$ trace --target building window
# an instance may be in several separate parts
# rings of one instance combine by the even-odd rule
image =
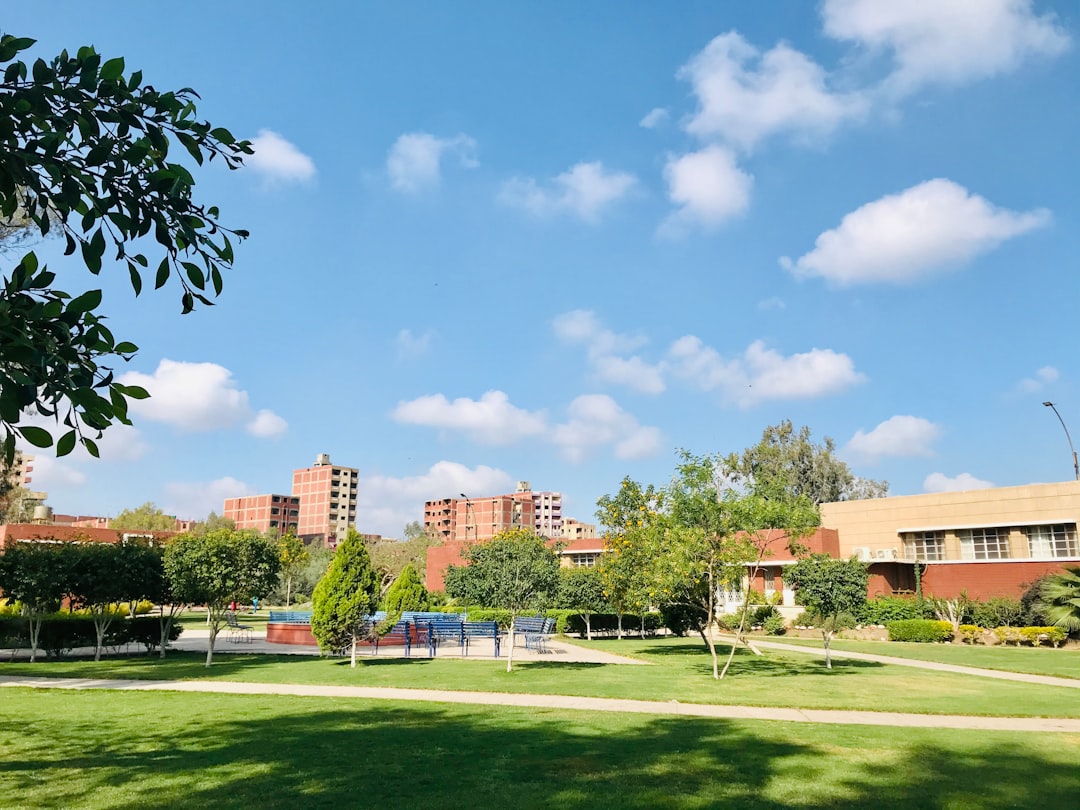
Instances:
[[[1009,559],[1008,528],[981,528],[964,530],[958,532],[961,545],[961,558],[967,560]]]
[[[276,507],[272,507],[270,511],[271,515],[277,515],[280,513],[280,509]]]
[[[904,540],[905,556],[921,561],[939,561],[944,559],[944,532],[915,532],[905,535]]]
[[[1080,557],[1080,548],[1077,541],[1076,524],[1056,524],[1052,525],[1034,526],[1026,528],[1030,558],[1067,558]]]
[[[599,553],[577,553],[571,555],[571,561],[575,567],[596,567],[599,557]]]
[[[764,591],[767,596],[775,592],[775,573],[773,568],[769,567],[763,569],[764,587]]]

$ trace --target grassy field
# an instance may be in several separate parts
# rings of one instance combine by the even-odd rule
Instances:
[[[953,731],[708,720],[617,714],[314,698],[6,689],[0,700],[0,807],[165,809],[178,807],[255,808],[391,807],[646,808],[935,808],[995,810],[1019,807],[1072,810],[1080,793],[1080,735]]]
[[[98,664],[84,660],[32,664],[21,662],[0,664],[0,673],[73,677],[108,677],[154,679],[201,679],[317,684],[338,684],[567,695],[707,703],[835,709],[881,710],[924,713],[1080,717],[1080,690],[1001,681],[856,661],[838,661],[830,672],[817,659],[797,653],[770,652],[760,658],[740,650],[728,678],[717,683],[710,676],[710,660],[701,643],[688,639],[627,640],[593,641],[591,646],[640,658],[652,666],[564,663],[552,659],[517,663],[514,673],[506,673],[502,661],[462,660],[451,650],[434,659],[363,656],[355,671],[343,660],[299,656],[217,655],[213,666],[206,670],[200,653],[170,653],[166,659],[140,657],[106,660]]]
[[[1080,679],[1080,649],[1027,648],[1023,647],[951,645],[892,642],[835,640],[832,645],[834,650],[859,652],[999,670]],[[781,637],[770,637],[764,640],[822,649],[822,640]]]

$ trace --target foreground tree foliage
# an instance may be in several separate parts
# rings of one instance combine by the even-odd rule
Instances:
[[[193,199],[194,177],[170,152],[178,143],[197,165],[219,158],[232,170],[253,150],[227,130],[197,119],[194,90],[160,91],[143,82],[141,71],[127,73],[123,57],[104,60],[91,47],[28,63],[15,58],[34,44],[33,39],[2,35],[0,43],[0,236],[58,233],[65,241],[65,255],[76,254],[90,273],[99,274],[108,258],[125,268],[136,296],[149,276],[158,289],[175,277],[180,285],[183,313],[221,293],[224,273],[233,263],[233,241],[247,237],[246,231],[228,229],[219,222],[219,210]],[[128,399],[148,396],[143,389],[114,381],[114,361],[131,359],[138,349],[133,343],[117,341],[98,312],[102,291],[90,290],[74,296],[53,286],[56,278],[31,251],[3,275],[0,297],[0,429],[7,458],[13,456],[16,434],[37,447],[53,446],[51,431],[22,421],[30,408],[65,425],[56,443],[57,455],[66,455],[80,442],[94,456],[98,455],[95,439],[113,422],[128,423]],[[156,243],[160,260],[145,248]]]
[[[816,554],[799,561],[784,571],[784,582],[795,590],[796,601],[822,618],[821,630],[825,652],[826,667],[831,669],[831,642],[840,628],[839,618],[842,613],[856,614],[866,601],[868,579],[867,566],[856,559],[840,560],[824,554]]]
[[[449,566],[445,577],[447,593],[472,605],[510,611],[510,636],[507,671],[512,671],[515,638],[514,621],[519,615],[538,612],[550,607],[557,599],[559,583],[559,564],[556,552],[532,531],[524,528],[503,530],[488,541],[471,546],[464,553],[466,566]]]
[[[358,642],[370,627],[371,617],[377,608],[380,590],[379,578],[371,563],[367,548],[363,539],[355,529],[349,529],[345,540],[340,543],[326,572],[316,587],[312,598],[313,612],[311,623],[312,632],[323,651],[337,652],[350,647],[350,666],[355,667]]]
[[[264,595],[272,590],[278,579],[280,567],[279,551],[275,544],[253,531],[219,530],[202,535],[182,534],[172,539],[165,548],[164,565],[174,599],[180,602],[195,605],[206,604],[209,613],[210,635],[206,666],[211,666],[216,637],[226,623],[226,613],[231,602],[249,603],[253,597]]]
[[[41,627],[46,616],[59,610],[62,600],[70,593],[72,580],[70,543],[17,543],[7,547],[0,556],[0,593],[10,601],[20,603],[29,626],[31,654],[30,660],[33,664],[36,660]]]
[[[585,567],[561,568],[558,601],[560,607],[574,610],[580,612],[584,618],[587,639],[592,640],[591,615],[609,610],[610,606],[604,594],[604,583],[599,571],[595,568]]]
[[[1080,631],[1080,566],[1066,566],[1063,572],[1045,577],[1041,587],[1042,610],[1048,620],[1072,633]]]

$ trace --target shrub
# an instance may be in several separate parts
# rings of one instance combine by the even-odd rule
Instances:
[[[556,620],[555,629],[556,634],[565,635],[568,631],[568,622],[571,616],[575,614],[575,611],[568,609],[550,609],[545,612],[545,618],[553,618]],[[590,614],[590,623],[593,617]]]
[[[986,628],[995,628],[1003,626],[1014,627],[1024,625],[1025,609],[1019,600],[1003,597],[997,597],[973,605],[972,610],[973,623]]]
[[[1049,642],[1052,646],[1056,648],[1067,638],[1068,634],[1065,629],[1057,626],[1027,626],[1020,629],[1020,633],[1023,638],[1036,647],[1040,646],[1043,641]]]
[[[681,605],[661,605],[661,623],[674,635],[683,637],[692,631],[696,632],[703,627],[706,619],[705,612],[700,608],[679,604]]]
[[[503,609],[491,608],[470,608],[467,615],[469,621],[496,621],[500,629],[506,630],[509,629],[511,618],[511,611]]]
[[[860,610],[858,614],[859,622],[863,624],[883,625],[893,621],[932,618],[932,611],[924,601],[916,598],[891,596],[889,597],[879,597],[867,601]]]
[[[962,624],[959,628],[960,635],[963,642],[973,644],[978,642],[982,635],[983,629],[976,625]]]
[[[804,611],[797,616],[793,623],[793,626],[800,627],[818,627],[821,623],[821,617],[815,613],[810,611]]]
[[[590,614],[590,623],[593,633],[608,633],[617,632],[618,626],[618,615],[607,613]],[[579,634],[584,634],[585,630],[584,615],[576,611],[571,611],[567,621],[567,632]],[[622,623],[624,634],[637,634],[641,627],[641,616],[636,614],[623,614]],[[664,624],[660,612],[650,612],[645,614],[645,629],[647,634],[652,634]]]
[[[994,629],[994,633],[1003,645],[1007,645],[1011,642],[1019,646],[1023,642],[1024,638],[1019,629],[1011,626],[999,626]]]
[[[953,636],[953,626],[948,622],[926,619],[908,619],[892,621],[886,624],[890,641],[897,641],[927,643],[942,642],[951,640]]]
[[[763,624],[764,631],[769,635],[783,635],[786,630],[783,618],[778,614],[774,614],[766,619]]]
[[[145,647],[147,654],[153,653],[160,644],[161,629],[158,617],[148,616],[139,616],[124,622],[120,626],[125,634],[124,643],[134,643],[141,644]],[[184,628],[177,622],[173,622],[170,627],[169,641],[177,641]]]

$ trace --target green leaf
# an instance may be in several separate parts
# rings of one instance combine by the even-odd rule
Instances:
[[[123,73],[125,65],[123,57],[119,57],[106,61],[102,66],[100,72],[100,77],[102,81],[115,81],[119,79]]]
[[[170,275],[170,268],[168,256],[166,257],[161,260],[157,270],[155,282],[155,289],[160,289],[167,281]]]
[[[81,442],[85,449],[95,458],[99,458],[100,454],[97,443],[88,438],[82,437]]]
[[[75,446],[77,435],[75,430],[70,430],[61,437],[56,446],[56,456],[63,457],[71,453]]]
[[[50,447],[53,443],[53,439],[49,432],[39,427],[32,426],[15,427],[25,440],[36,447],[43,448]]]
[[[142,279],[137,269],[134,264],[129,262],[128,265],[130,280],[136,296],[137,298],[141,292],[142,286]]]
[[[92,312],[100,305],[102,298],[102,290],[90,290],[69,302],[66,310],[70,312],[81,313]]]
[[[113,351],[118,354],[135,354],[138,350],[138,346],[130,342],[121,342],[114,347]]]
[[[125,396],[131,399],[142,400],[148,399],[150,395],[145,389],[139,386],[122,386],[118,384],[116,387],[120,389]]]

